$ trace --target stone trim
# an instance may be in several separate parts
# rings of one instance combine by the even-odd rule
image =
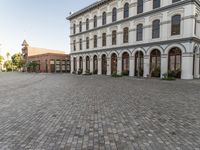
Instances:
[[[146,47],[156,45],[161,45],[168,44],[177,43],[186,42],[190,42],[194,41],[195,42],[200,43],[200,39],[199,39],[195,37],[191,37],[189,38],[175,39],[171,40],[161,41],[148,43],[134,44],[130,45],[116,46],[118,47],[104,48],[98,49],[96,48],[91,50],[75,52],[71,52],[71,55],[73,55],[87,53],[92,53],[105,51],[109,51],[123,49],[131,49],[135,48],[134,49],[142,47]]]

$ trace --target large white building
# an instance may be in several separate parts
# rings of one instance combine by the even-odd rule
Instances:
[[[200,63],[199,59],[200,47],[200,0],[101,0],[81,10],[70,15],[67,19],[70,20],[70,27],[71,33],[70,37],[71,41],[71,68],[72,72],[94,72],[92,73],[111,75],[112,73],[127,74],[130,76],[139,76],[148,77],[146,76],[161,77],[164,73],[169,73],[177,77],[184,79],[188,79],[199,78],[200,74]]]

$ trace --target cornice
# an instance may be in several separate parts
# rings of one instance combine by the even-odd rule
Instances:
[[[71,51],[70,55],[74,55],[88,53],[92,53],[106,51],[116,50],[125,49],[131,49],[135,48],[134,49],[142,47],[154,46],[161,45],[170,44],[177,43],[186,42],[190,42],[194,41],[195,42],[200,43],[200,39],[196,37],[187,37],[189,38],[176,39],[170,40],[160,41],[144,43],[136,44],[126,45],[114,47],[108,48],[96,49],[84,51],[72,52]]]
[[[161,12],[166,10],[171,9],[176,7],[185,5],[189,3],[195,3],[199,5],[200,7],[200,2],[197,0],[184,0],[186,1],[177,2],[170,5],[159,8],[146,12],[142,13],[143,14],[138,14],[135,16],[134,16],[127,18],[116,21],[102,26],[90,29],[86,31],[83,31],[83,32],[72,35],[70,35],[70,37],[74,37],[82,34],[86,34],[86,33],[102,29],[103,28],[104,28],[115,25],[128,21],[131,21],[139,18],[142,17],[148,16],[153,14]]]
[[[113,1],[111,0],[102,0],[98,1],[80,10],[74,13],[65,19],[70,20],[78,16],[91,10],[96,8],[97,7],[101,6],[105,4],[110,1]]]

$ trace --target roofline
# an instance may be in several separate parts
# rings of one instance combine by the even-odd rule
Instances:
[[[56,56],[62,56],[69,57],[70,55],[69,54],[65,54],[53,53],[43,53],[45,54],[40,54],[28,56],[28,58],[31,58],[41,56],[53,56],[51,55]]]
[[[74,13],[66,18],[68,20],[70,20],[80,15],[81,14],[86,12],[97,7],[106,3],[107,2],[112,0],[101,0],[96,2],[95,2],[92,4]]]

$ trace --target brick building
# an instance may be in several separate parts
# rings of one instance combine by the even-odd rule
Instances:
[[[64,51],[56,50],[52,50],[48,49],[40,48],[29,47],[29,44],[28,44],[25,39],[22,44],[23,48],[22,47],[22,52],[26,64],[24,68],[25,71],[30,71],[27,66],[30,62],[34,62],[38,65],[37,66],[35,70],[37,72],[44,72],[48,73],[63,72],[70,72],[70,56],[66,54],[65,53]]]

